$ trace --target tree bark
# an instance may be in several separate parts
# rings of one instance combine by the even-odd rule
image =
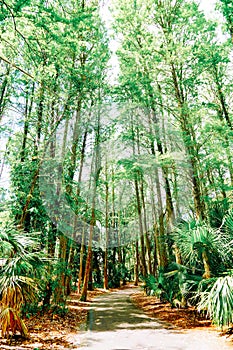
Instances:
[[[84,265],[84,259],[83,261],[84,256],[85,244],[84,245],[85,239],[85,227],[84,227],[83,226],[82,235],[82,240],[80,250],[79,271],[78,278],[77,293],[80,294],[81,292],[81,288],[83,275]],[[84,225],[85,226],[85,223]]]
[[[8,65],[6,69],[5,77],[4,78],[1,86],[0,95],[0,122],[1,122],[3,117],[3,113],[5,109],[6,105],[6,100],[7,90],[9,82],[10,70],[10,66]]]
[[[134,181],[136,194],[137,206],[138,217],[139,225],[140,238],[141,248],[141,256],[142,268],[143,276],[146,276],[147,274],[147,267],[145,255],[145,249],[144,238],[143,225],[142,218],[141,205],[141,201],[139,191],[138,179],[137,181],[136,175]]]
[[[136,249],[135,250],[136,259],[135,270],[135,278],[134,285],[137,286],[138,286],[139,280],[139,266],[140,264],[139,253],[138,240],[136,240],[135,245]]]
[[[202,254],[202,258],[204,266],[204,273],[202,277],[206,279],[207,279],[211,277],[211,271],[210,267],[209,260],[207,253],[205,249],[203,249]]]
[[[89,235],[89,239],[87,257],[85,270],[85,274],[81,293],[80,300],[85,301],[86,301],[87,295],[88,283],[90,270],[91,266],[92,252],[92,244],[94,227],[96,222],[95,211],[96,200],[96,196],[99,179],[101,169],[100,150],[100,110],[98,110],[96,130],[95,141],[95,147],[93,156],[94,158],[94,176],[93,183],[92,202],[90,226]]]
[[[108,174],[108,170],[107,161],[106,159],[105,172],[105,226],[106,238],[105,236],[106,244],[104,258],[104,289],[108,289],[108,254],[109,234],[109,193]]]
[[[149,231],[147,221],[147,217],[145,201],[144,190],[143,182],[143,178],[142,177],[140,187],[142,206],[143,214],[144,228],[145,232],[146,246],[148,258],[148,268],[149,274],[153,275],[152,274],[152,270],[151,253],[151,244],[148,232]]]

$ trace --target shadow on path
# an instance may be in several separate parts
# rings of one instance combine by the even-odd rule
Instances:
[[[131,329],[129,330],[138,329],[150,329],[161,328],[161,324],[154,322],[151,318],[146,315],[142,311],[138,309],[131,303],[130,298],[129,291],[115,292],[109,295],[99,297],[97,302],[93,306],[93,308],[89,311],[87,323],[87,328],[92,331],[104,332],[109,331],[116,331],[120,329]],[[130,292],[132,293],[132,289]]]
[[[199,330],[181,331],[176,329],[169,325],[151,318],[143,313],[143,311],[139,309],[130,302],[130,294],[134,293],[136,289],[126,289],[100,296],[94,300],[87,320],[86,331],[79,332],[75,345],[82,349],[97,350],[192,350],[225,350],[233,349],[233,347],[228,344],[213,331]]]

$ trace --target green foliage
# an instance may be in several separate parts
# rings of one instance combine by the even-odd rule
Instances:
[[[38,247],[38,239],[36,235],[33,236],[20,230],[15,228],[14,225],[7,223],[5,227],[2,227],[0,234],[0,245],[1,249],[0,256],[2,260],[0,283],[0,311],[1,325],[3,336],[9,337],[9,330],[14,334],[18,329],[23,336],[27,337],[27,330],[25,325],[21,318],[21,310],[25,304],[33,303],[37,300],[38,294],[38,287],[40,268],[43,264],[43,259]]]
[[[121,281],[125,281],[125,282],[130,280],[130,273],[129,271],[124,264],[117,263],[113,264],[110,260],[109,263],[109,269],[108,284],[109,288],[116,288],[120,287],[121,283]]]
[[[169,302],[172,307],[187,307],[187,304],[196,305],[197,303],[197,292],[199,285],[202,281],[202,277],[194,274],[189,274],[186,267],[175,263],[172,263],[167,267],[166,272],[160,271],[157,277],[150,275],[144,278],[144,289],[147,295],[154,295],[158,297],[161,302]]]
[[[156,295],[156,293],[158,290],[158,284],[156,278],[152,275],[150,275],[144,278],[144,287],[143,285],[144,290],[148,296],[151,295]]]
[[[209,218],[210,226],[217,229],[222,225],[224,219],[229,208],[229,204],[227,200],[226,199],[221,201],[220,200],[211,202],[209,208]]]
[[[231,272],[230,274],[226,276],[220,277],[212,281],[204,291],[201,291],[201,286],[200,286],[198,295],[200,298],[198,305],[198,310],[201,311],[206,310],[209,316],[213,322],[217,325],[222,328],[226,326],[230,326],[233,321],[233,280]]]
[[[232,210],[228,212],[225,216],[222,223],[222,229],[226,231],[226,232],[229,236],[232,242],[233,234],[233,212]]]
[[[226,264],[229,259],[226,248],[230,244],[225,234],[219,230],[217,230],[204,223],[192,221],[190,222],[185,222],[177,227],[176,231],[172,235],[172,236],[176,244],[179,248],[184,263],[194,270],[197,269],[203,268],[203,251],[208,255],[209,261],[215,272],[217,272],[217,268],[221,269],[221,262]]]
[[[1,188],[1,205],[6,203],[7,215],[17,224],[4,226],[0,236],[0,286],[5,335],[8,327],[23,331],[24,327],[20,320],[22,313],[29,315],[37,310],[39,301],[64,313],[66,296],[74,285],[79,267],[79,249],[67,242],[62,246],[60,231],[66,230],[70,238],[81,237],[81,227],[76,228],[76,220],[88,225],[97,220],[112,233],[111,246],[131,241],[138,236],[138,223],[140,218],[140,235],[149,234],[145,246],[139,240],[139,260],[146,255],[146,266],[149,258],[151,267],[174,260],[172,244],[177,248],[176,257],[182,264],[172,264],[145,279],[145,288],[148,294],[154,294],[173,305],[175,299],[183,302],[191,299],[199,283],[201,301],[200,308],[205,309],[218,325],[229,323],[232,304],[230,293],[232,286],[230,277],[218,277],[232,265],[233,220],[232,211],[232,186],[233,178],[232,155],[232,61],[230,41],[218,42],[215,29],[222,23],[206,19],[196,1],[112,0],[114,22],[111,29],[104,27],[97,1],[48,1],[11,0],[0,3],[1,51],[0,78],[0,136],[9,141],[1,160],[1,171],[5,161],[10,168],[10,200]],[[116,287],[129,279],[135,263],[135,248],[131,246],[123,250],[122,259],[115,248],[109,248],[108,260],[109,286]],[[109,37],[114,30],[117,37],[119,70],[116,84],[111,88]],[[103,251],[99,248],[96,260],[92,256],[93,278],[96,285],[103,286]],[[218,7],[225,17],[228,31],[232,36],[232,0],[219,0]],[[92,251],[106,243],[95,226]],[[190,218],[196,218],[178,226],[173,218]],[[62,125],[66,125],[71,133],[54,134]],[[44,266],[39,250],[52,257]],[[65,216],[71,212],[77,215],[71,224]],[[45,157],[51,169],[44,167],[44,174],[40,166]],[[39,178],[43,180],[43,176],[48,180],[43,188],[39,186]],[[94,171],[98,145],[99,169]],[[222,302],[215,308],[211,298],[218,299]],[[98,176],[93,200],[93,184]],[[201,276],[216,276],[204,281]],[[52,207],[49,218],[45,208]],[[65,211],[58,210],[58,200]],[[100,116],[100,123],[96,123],[96,114]],[[61,155],[61,163],[55,161]],[[12,318],[16,320],[15,325],[10,322]],[[63,185],[65,194],[60,194]],[[204,222],[197,222],[200,216]],[[18,222],[23,231],[17,227]]]
[[[157,278],[156,276],[150,275],[144,279],[144,289],[147,295],[153,295],[157,296],[160,300],[162,302],[168,302],[172,305],[173,304],[173,300],[176,298],[179,293],[179,286],[177,282],[178,282],[176,278],[172,278],[164,272],[160,271]]]
[[[233,13],[233,8],[232,1],[230,0],[220,0],[219,7],[221,9],[224,16],[226,20],[227,24],[227,28],[233,38],[233,21],[232,17]]]
[[[121,272],[120,269],[116,266],[110,263],[109,266],[110,271],[111,271],[108,277],[109,278],[108,283],[109,288],[116,288],[120,287],[121,276]]]

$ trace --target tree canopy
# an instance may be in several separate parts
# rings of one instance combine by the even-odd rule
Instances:
[[[213,321],[222,327],[232,323],[232,300],[233,174],[232,152],[233,148],[233,98],[232,67],[233,7],[231,0],[217,0],[214,18],[208,19],[195,0],[113,0],[108,4],[92,0],[73,1],[1,0],[0,5],[0,131],[2,140],[0,173],[1,193],[0,272],[0,321],[3,336],[18,330],[25,336],[27,331],[21,317],[28,299],[35,309],[42,306],[43,311],[54,305],[63,305],[71,291],[77,290],[85,302],[88,290],[96,286],[115,287],[128,280],[143,281],[149,290],[174,305],[174,300],[179,300],[185,308],[191,299],[200,310],[206,310]],[[111,71],[117,69],[117,76],[112,82]],[[118,61],[111,67],[113,54]],[[14,322],[9,324],[9,315],[13,315]],[[109,49],[115,45],[116,51]]]

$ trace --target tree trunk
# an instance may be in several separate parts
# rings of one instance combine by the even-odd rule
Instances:
[[[204,271],[205,271],[202,277],[206,279],[211,278],[211,271],[208,257],[207,253],[205,249],[203,249],[202,254],[202,258],[204,266]]]
[[[31,115],[33,105],[34,95],[35,84],[33,83],[31,94],[31,97],[27,88],[26,95],[26,100],[25,111],[24,124],[23,139],[21,153],[21,162],[24,162],[25,158],[26,146],[29,129],[29,122]]]
[[[89,280],[90,271],[91,267],[92,253],[92,244],[93,234],[95,222],[95,209],[93,206],[92,210],[90,227],[89,234],[89,242],[88,247],[86,264],[83,285],[80,298],[81,301],[86,301],[87,297],[88,284]]]
[[[83,273],[83,266],[84,262],[83,257],[84,259],[84,255],[85,243],[84,245],[85,239],[85,227],[83,227],[82,234],[82,239],[80,251],[80,255],[79,272],[78,278],[77,293],[79,294],[81,293],[81,289]]]
[[[151,244],[148,231],[149,231],[147,223],[147,217],[145,201],[144,190],[143,181],[143,177],[141,180],[141,186],[140,186],[142,205],[143,214],[144,228],[145,232],[146,246],[148,258],[148,266],[149,274],[152,274],[152,270],[151,253]]]
[[[227,106],[224,94],[223,93],[223,87],[220,81],[219,72],[218,74],[217,66],[215,62],[212,63],[212,64],[214,79],[217,89],[218,98],[220,103],[224,118],[226,123],[230,129],[231,130],[233,129],[230,117]]]
[[[108,289],[108,253],[109,235],[109,194],[108,175],[108,170],[107,161],[106,159],[105,172],[105,224],[106,238],[105,236],[106,244],[104,258],[104,289]]]
[[[9,82],[10,69],[10,65],[8,65],[6,69],[6,71],[4,79],[1,86],[0,93],[0,122],[2,121],[3,113],[5,109],[6,105],[6,100],[7,90]]]
[[[39,100],[37,110],[37,130],[36,141],[35,150],[35,154],[37,154],[39,147],[41,139],[42,127],[43,118],[44,104],[45,97],[44,88],[44,83],[42,82],[40,87],[39,96]]]
[[[139,279],[138,274],[139,276],[139,263],[140,265],[139,252],[138,242],[137,239],[135,244],[136,246],[135,253],[136,257],[135,272],[135,278],[134,285],[137,286],[138,286]]]
[[[183,139],[186,151],[189,158],[190,168],[190,176],[192,184],[192,188],[194,203],[195,212],[197,219],[204,220],[206,219],[205,207],[203,199],[202,200],[201,183],[199,178],[198,167],[198,154],[195,148],[196,142],[194,130],[192,125],[190,121],[191,118],[188,114],[188,107],[185,102],[184,98],[183,93],[178,82],[178,78],[176,70],[173,62],[170,62],[171,67],[171,71],[175,94],[180,112],[180,116],[179,120],[182,132],[183,132]]]
[[[141,254],[142,270],[143,276],[146,276],[147,274],[147,268],[145,255],[145,251],[144,236],[142,218],[141,207],[141,203],[139,191],[138,181],[136,177],[137,176],[136,174],[134,182],[136,194],[137,206],[138,217],[139,225],[140,238],[141,248]]]
[[[162,201],[162,197],[160,185],[158,169],[155,169],[155,174],[156,192],[156,196],[158,200],[158,224],[155,220],[154,228],[155,232],[155,243],[156,247],[158,267],[163,269],[167,266],[168,262],[168,258],[166,246],[166,240],[164,222],[164,217]]]
[[[100,171],[101,171],[100,148],[100,110],[98,111],[97,120],[96,130],[95,141],[95,147],[93,156],[94,158],[94,174],[93,185],[92,202],[90,226],[89,235],[89,239],[87,257],[85,270],[85,274],[81,293],[80,300],[85,301],[86,301],[89,276],[91,266],[92,252],[92,243],[94,227],[96,222],[95,211],[96,200],[96,196],[99,179]]]

